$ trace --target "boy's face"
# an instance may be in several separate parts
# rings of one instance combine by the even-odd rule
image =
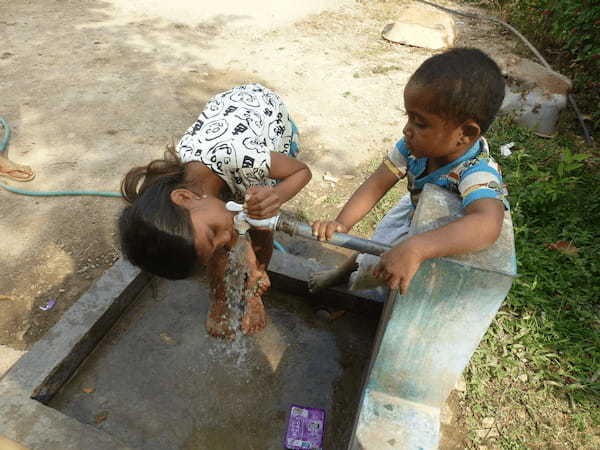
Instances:
[[[434,94],[429,90],[420,86],[409,83],[404,89],[404,99],[405,109],[409,120],[403,130],[405,141],[412,154],[418,158],[425,157],[435,162],[436,166],[440,167],[456,159],[472,146],[475,140],[480,136],[478,132],[474,137],[472,129],[466,130],[464,124],[457,124],[447,120],[438,115],[429,112],[427,106],[431,104]]]

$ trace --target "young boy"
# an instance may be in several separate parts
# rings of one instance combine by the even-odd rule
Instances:
[[[330,239],[333,232],[347,232],[370,211],[375,204],[402,178],[408,177],[408,193],[385,217],[375,230],[373,240],[390,244],[394,247],[382,255],[372,273],[393,290],[397,288],[405,294],[414,275],[424,260],[480,250],[492,245],[500,234],[505,210],[508,206],[504,197],[500,169],[490,156],[487,144],[482,135],[490,126],[502,103],[505,90],[503,77],[496,63],[479,49],[457,48],[434,56],[425,61],[411,77],[404,91],[404,103],[408,121],[403,130],[404,137],[398,142],[376,171],[359,187],[334,221],[316,221],[312,224],[313,234],[321,240]],[[461,196],[465,210],[465,216],[438,229],[406,238],[410,222],[420,192],[426,183],[436,184]],[[368,264],[369,254],[353,257],[336,270],[314,274],[310,284],[313,291],[342,282],[352,270]]]

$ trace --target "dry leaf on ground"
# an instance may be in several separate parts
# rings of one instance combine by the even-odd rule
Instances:
[[[560,252],[571,256],[578,255],[579,249],[571,243],[566,241],[561,240],[550,244],[543,244],[548,248],[554,250],[560,251]]]
[[[161,333],[160,336],[165,343],[169,345],[173,345],[175,342],[173,338],[166,333]]]

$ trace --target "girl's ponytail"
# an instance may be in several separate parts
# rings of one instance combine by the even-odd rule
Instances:
[[[120,189],[121,193],[126,201],[131,204],[136,201],[143,192],[150,186],[158,182],[167,182],[173,185],[183,185],[185,171],[184,166],[180,161],[175,152],[174,146],[168,145],[163,158],[151,161],[148,165],[132,168],[125,176],[122,181]]]

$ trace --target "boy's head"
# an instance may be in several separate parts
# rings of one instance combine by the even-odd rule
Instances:
[[[424,88],[431,93],[431,100],[428,106],[429,112],[437,115],[448,121],[460,124],[470,119],[477,123],[482,134],[489,128],[502,103],[505,93],[505,83],[498,65],[482,51],[474,48],[455,48],[427,59],[412,75],[407,86]]]
[[[426,60],[411,77],[404,90],[404,100],[408,121],[404,129],[405,141],[414,156],[427,158],[436,160],[439,167],[463,155],[489,127],[500,107],[504,97],[504,81],[501,73],[495,62],[480,50],[465,48],[458,48],[434,56]]]
[[[118,221],[122,250],[126,258],[135,265],[146,271],[168,279],[181,279],[189,277],[198,269],[198,258],[194,242],[194,235],[188,211],[171,201],[171,191],[184,186],[184,167],[175,158],[153,161],[148,166],[135,168],[128,172],[123,181],[121,190],[125,198],[130,204],[123,211]]]

